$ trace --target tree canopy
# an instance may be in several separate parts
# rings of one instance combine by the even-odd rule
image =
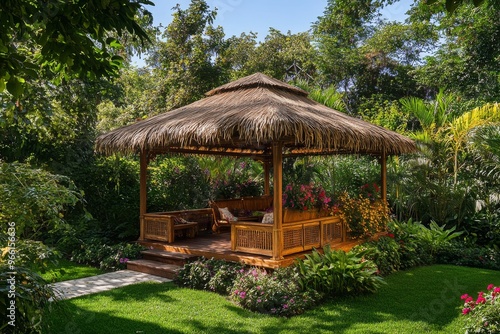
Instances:
[[[150,0],[70,0],[66,1],[52,0],[5,0],[0,3],[0,93],[6,89],[15,97],[20,96],[24,89],[23,83],[28,79],[41,77],[50,78],[57,83],[72,77],[84,78],[107,77],[116,75],[123,59],[116,51],[122,46],[114,36],[122,36],[126,31],[142,41],[149,40],[147,35],[135,19],[140,12],[147,14],[142,5],[154,5]]]

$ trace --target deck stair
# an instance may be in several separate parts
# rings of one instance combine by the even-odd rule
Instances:
[[[172,279],[176,276],[179,270],[188,262],[196,260],[199,256],[194,255],[170,252],[156,249],[149,249],[141,252],[143,259],[133,260],[127,262],[127,269]]]

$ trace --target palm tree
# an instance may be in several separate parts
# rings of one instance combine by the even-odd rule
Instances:
[[[400,100],[405,110],[415,116],[418,120],[421,126],[422,130],[411,135],[419,143],[423,153],[431,158],[436,154],[436,146],[441,149],[443,144],[445,149],[451,153],[451,159],[453,162],[453,175],[454,185],[456,185],[460,166],[459,163],[459,156],[473,130],[485,125],[500,121],[500,110],[498,104],[487,104],[459,115],[453,114],[453,108],[455,97],[450,94],[447,95],[440,91],[435,100],[430,102],[419,98],[405,98]]]

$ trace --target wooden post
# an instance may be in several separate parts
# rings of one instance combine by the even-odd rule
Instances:
[[[269,196],[270,194],[270,161],[266,160],[265,162],[264,160],[264,194],[265,196]]]
[[[380,157],[381,173],[381,196],[382,200],[387,201],[387,156],[385,150]]]
[[[283,247],[283,235],[282,222],[283,218],[282,197],[282,142],[273,142],[272,152],[273,156],[273,185],[274,189],[273,206],[273,216],[274,220],[273,229],[273,259],[277,260],[282,259]]]
[[[140,156],[140,235],[139,239],[140,241],[144,240],[144,216],[147,211],[147,175],[148,155],[148,151],[141,151]]]

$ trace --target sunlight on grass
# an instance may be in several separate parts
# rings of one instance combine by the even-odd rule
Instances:
[[[46,269],[45,273],[40,273],[41,277],[48,282],[57,282],[87,277],[103,274],[105,272],[97,268],[72,262],[65,259],[60,259],[57,266],[51,266]]]
[[[78,333],[264,333],[448,333],[460,333],[462,324],[460,316],[461,294],[482,289],[489,283],[498,282],[500,272],[461,267],[447,266],[428,266],[414,269],[408,272],[400,272],[387,277],[387,284],[375,294],[333,300],[303,314],[289,319],[272,317],[243,310],[217,294],[180,288],[171,283],[144,283],[61,302],[63,308],[52,315],[52,333],[74,333],[74,328],[78,328]]]

